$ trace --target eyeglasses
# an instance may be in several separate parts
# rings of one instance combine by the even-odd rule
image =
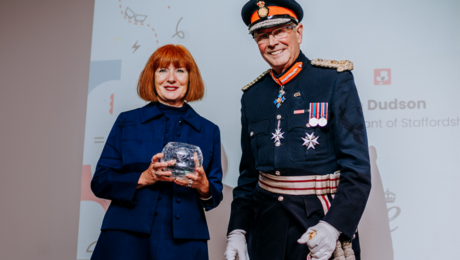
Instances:
[[[255,41],[259,44],[264,44],[268,42],[269,40],[269,36],[272,35],[275,39],[279,40],[288,36],[288,34],[293,30],[291,29],[295,28],[295,25],[290,25],[292,26],[287,26],[275,29],[269,33],[260,33],[262,34],[255,33],[253,37]]]

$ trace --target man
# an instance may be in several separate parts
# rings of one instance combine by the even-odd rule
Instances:
[[[365,207],[370,190],[370,169],[366,131],[360,102],[351,72],[352,63],[348,61],[310,60],[299,50],[303,35],[303,26],[300,22],[303,16],[303,10],[295,0],[271,0],[261,1],[251,0],[242,8],[242,17],[254,39],[262,56],[271,68],[243,89],[241,116],[242,128],[241,137],[242,155],[238,185],[235,189],[228,232],[228,242],[225,254],[227,260],[234,260],[237,254],[240,260],[246,260],[246,241],[250,260],[300,259],[304,260],[308,257],[314,259],[327,260],[334,254],[334,259],[360,259],[360,254],[357,227]]]

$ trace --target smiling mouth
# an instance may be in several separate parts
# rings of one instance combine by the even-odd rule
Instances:
[[[278,51],[269,52],[270,55],[276,55],[284,51],[282,50],[276,50]]]
[[[174,91],[178,89],[178,87],[174,86],[165,86],[164,88],[168,91]]]

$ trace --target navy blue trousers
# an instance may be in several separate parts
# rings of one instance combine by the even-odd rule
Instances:
[[[117,230],[106,230],[102,231],[98,240],[94,251],[91,260],[175,260],[179,259],[184,260],[208,260],[207,240],[198,240],[174,239],[172,227],[173,218],[172,209],[172,183],[158,183],[158,185],[162,185],[155,212],[154,219],[151,230],[151,234],[142,234],[134,232]]]
[[[309,251],[308,247],[304,244],[299,244],[297,241],[309,227],[315,225],[324,218],[324,212],[321,204],[316,195],[302,196],[286,195],[271,193],[257,186],[256,190],[254,193],[252,206],[254,213],[254,217],[251,221],[250,228],[248,235],[248,252],[251,260],[305,260]],[[355,252],[356,260],[360,260],[360,252],[358,235],[352,242],[352,246]],[[283,197],[282,201],[278,200],[279,196]]]

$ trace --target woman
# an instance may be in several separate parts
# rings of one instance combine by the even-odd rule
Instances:
[[[208,260],[207,243],[209,234],[203,209],[209,210],[217,206],[222,199],[222,176],[220,146],[220,133],[217,126],[199,115],[189,106],[188,102],[199,100],[204,96],[204,85],[194,59],[185,47],[178,45],[167,45],[158,49],[152,54],[140,76],[138,84],[138,93],[141,98],[152,102],[143,107],[120,114],[111,131],[97,166],[91,185],[92,190],[97,197],[108,199],[112,201],[104,218],[99,239],[91,259],[95,260],[152,259],[156,260],[181,259]],[[176,162],[161,162],[163,146],[172,141],[187,143],[199,146],[203,154],[203,165],[195,168],[195,173],[186,175],[186,179],[172,178],[170,172],[163,169]]]

